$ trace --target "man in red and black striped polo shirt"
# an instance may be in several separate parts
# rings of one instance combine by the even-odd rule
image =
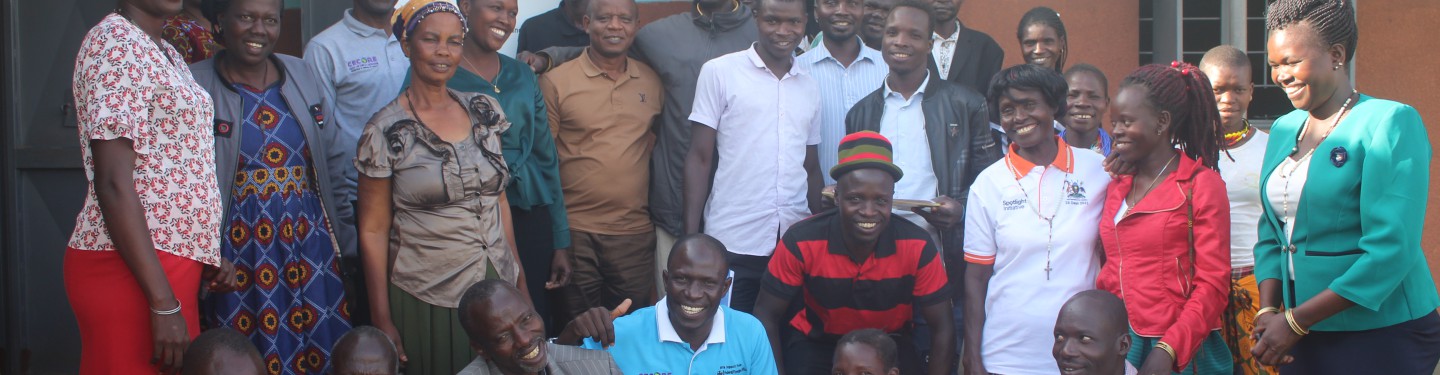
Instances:
[[[837,338],[853,330],[873,327],[899,336],[901,374],[918,374],[921,361],[909,335],[915,308],[930,322],[933,353],[952,353],[944,358],[931,358],[929,375],[949,374],[953,360],[954,338],[946,272],[929,232],[891,213],[894,184],[903,174],[892,162],[890,142],[876,132],[855,132],[844,138],[839,147],[840,161],[830,172],[837,181],[835,200],[839,209],[818,214],[795,224],[781,237],[763,280],[754,315],[766,326],[779,367],[791,375],[829,373]],[[786,311],[797,298],[804,304],[790,316]]]

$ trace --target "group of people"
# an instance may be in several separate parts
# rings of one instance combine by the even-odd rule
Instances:
[[[1106,75],[1087,63],[1067,67],[1068,35],[1058,12],[1044,6],[1028,11],[1016,27],[1024,64],[1002,68],[1003,50],[993,38],[958,21],[960,0],[693,0],[693,9],[641,25],[635,0],[570,0],[520,26],[521,52],[512,57],[498,52],[516,29],[517,0],[363,0],[310,42],[302,58],[277,53],[282,0],[119,0],[117,8],[87,34],[76,62],[74,85],[88,193],[66,253],[65,286],[82,334],[81,373],[387,374],[514,374],[713,373],[738,374],[1108,374],[1429,374],[1440,361],[1440,298],[1420,247],[1432,154],[1423,122],[1411,106],[1357,93],[1347,67],[1358,47],[1353,5],[1348,0],[1280,0],[1268,5],[1265,28],[1270,76],[1297,108],[1262,131],[1245,118],[1254,88],[1250,58],[1232,46],[1217,46],[1198,63],[1146,64],[1123,78],[1113,96]]]

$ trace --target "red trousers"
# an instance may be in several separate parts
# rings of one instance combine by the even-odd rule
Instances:
[[[151,363],[154,349],[151,327],[151,313],[150,306],[136,279],[117,251],[97,251],[67,249],[64,262],[64,282],[67,296],[75,315],[81,337],[80,375],[128,374],[157,374],[159,367]],[[157,256],[175,295],[182,305],[181,313],[187,322],[187,329],[192,339],[200,333],[198,293],[203,265],[199,262],[157,250]]]

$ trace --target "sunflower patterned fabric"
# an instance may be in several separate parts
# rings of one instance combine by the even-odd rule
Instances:
[[[235,264],[240,283],[236,292],[213,295],[207,300],[209,326],[229,326],[248,336],[261,352],[268,374],[329,374],[330,351],[339,337],[351,328],[349,312],[339,274],[337,252],[310,169],[311,156],[299,123],[282,97],[279,84],[260,90],[237,84],[231,85],[242,96],[245,119],[233,130],[242,138],[238,168],[233,176],[232,188],[220,254]]]

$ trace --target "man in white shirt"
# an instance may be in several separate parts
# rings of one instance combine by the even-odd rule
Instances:
[[[1128,317],[1122,301],[1114,295],[1102,290],[1089,290],[1072,296],[1062,307],[1055,323],[1052,353],[1062,373],[1076,375],[1132,375],[1139,372],[1125,360],[1132,344],[1128,329]]]
[[[749,49],[721,56],[706,63],[700,73],[691,116],[692,125],[691,146],[685,162],[685,233],[700,233],[703,218],[704,232],[725,243],[734,276],[732,307],[743,312],[752,312],[760,281],[780,233],[819,208],[819,191],[822,185],[816,146],[820,141],[820,103],[817,83],[801,69],[794,69],[793,51],[803,37],[806,18],[803,0],[759,0],[754,18],[761,38]]]
[[[352,159],[360,133],[372,116],[397,96],[409,68],[409,61],[403,52],[400,42],[391,35],[391,15],[398,0],[353,0],[353,7],[345,11],[342,20],[315,35],[306,47],[304,59],[319,79],[323,90],[334,100],[336,120],[344,134],[348,144],[329,145],[333,149],[346,150]],[[369,322],[369,300],[358,255],[347,249],[342,264],[346,277],[352,280],[357,289],[351,294],[352,322],[358,326]],[[355,186],[358,176],[354,168],[345,168],[349,186]],[[355,191],[347,191],[346,195],[351,200],[355,200]],[[354,218],[340,218],[340,220],[353,222]]]
[[[861,0],[816,0],[816,17],[822,31],[821,43],[796,59],[798,67],[806,69],[818,84],[822,111],[821,120],[821,140],[818,151],[821,170],[828,170],[837,164],[837,147],[846,133],[844,121],[847,112],[854,104],[880,86],[888,73],[888,68],[878,50],[865,46],[856,35],[861,27]],[[836,180],[825,174],[825,185],[834,185]]]
[[[965,28],[958,18],[959,10],[963,4],[964,0],[931,0],[935,11],[935,30],[933,36],[932,57],[935,64],[931,68],[940,77],[979,92],[985,91],[991,77],[1002,68],[1004,52],[996,41],[989,35],[978,30]]]
[[[1256,344],[1250,333],[1255,325],[1253,318],[1261,306],[1255,271],[1254,247],[1258,240],[1258,227],[1262,213],[1260,193],[1261,170],[1269,135],[1251,126],[1246,117],[1254,92],[1250,62],[1245,52],[1233,46],[1221,45],[1209,50],[1203,57],[1199,66],[1211,82],[1221,121],[1225,151],[1218,161],[1221,177],[1226,184],[1231,216],[1231,292],[1226,314],[1237,318],[1223,324],[1222,333],[1237,365],[1252,368],[1260,366],[1257,361],[1251,360],[1250,349]],[[1262,367],[1255,370],[1274,371],[1272,367]]]
[[[894,185],[895,199],[931,200],[939,206],[924,208],[897,207],[896,214],[922,227],[936,239],[943,253],[956,306],[961,306],[960,283],[963,279],[963,209],[971,184],[982,171],[1000,158],[1000,151],[986,124],[989,117],[984,98],[974,91],[941,78],[929,71],[934,25],[933,9],[928,2],[920,0],[901,1],[888,14],[881,54],[891,70],[883,86],[855,104],[847,115],[846,132],[866,130],[877,131],[894,143],[894,163],[904,171],[906,177]],[[928,351],[928,329],[916,328],[916,340],[922,351]],[[955,334],[960,335],[960,308],[954,311]],[[917,319],[917,324],[928,324],[925,320]]]

